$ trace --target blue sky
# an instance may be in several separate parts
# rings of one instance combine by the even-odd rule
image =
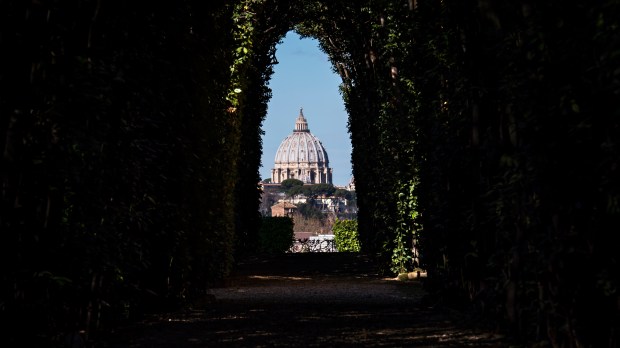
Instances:
[[[278,63],[274,67],[274,73],[269,83],[272,93],[272,97],[268,105],[267,117],[263,123],[263,153],[260,174],[263,179],[270,178],[276,152],[279,145],[286,136],[292,133],[300,108],[302,108],[311,132],[322,142],[328,154],[333,173],[333,185],[347,185],[352,175],[351,162],[351,145],[347,125],[348,117],[338,88],[341,82],[340,76],[332,72],[327,56],[319,49],[317,40],[311,39],[300,39],[299,35],[290,31],[277,47],[276,56]]]

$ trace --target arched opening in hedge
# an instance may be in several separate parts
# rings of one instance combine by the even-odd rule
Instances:
[[[340,77],[334,73],[326,55],[318,47],[318,42],[314,39],[301,37],[293,31],[289,31],[276,48],[277,64],[273,67],[274,73],[268,83],[272,93],[268,106],[268,113],[262,125],[263,135],[263,152],[261,164],[261,179],[270,178],[277,150],[283,139],[290,135],[295,125],[295,121],[302,107],[311,132],[321,141],[327,151],[330,167],[334,169],[333,184],[344,186],[349,182],[352,173],[350,153],[351,147],[347,125],[348,119],[339,90],[341,83]]]

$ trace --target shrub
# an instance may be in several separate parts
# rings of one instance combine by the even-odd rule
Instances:
[[[293,220],[289,217],[263,217],[260,230],[259,231],[260,251],[270,254],[283,253],[290,249],[294,243]]]
[[[360,252],[360,247],[358,235],[358,227],[357,220],[336,220],[333,226],[334,239],[336,247],[339,252]]]

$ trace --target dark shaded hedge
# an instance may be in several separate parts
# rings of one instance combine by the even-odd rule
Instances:
[[[234,8],[229,1],[78,1],[4,1],[0,3],[0,142],[0,205],[0,316],[10,334],[2,339],[9,346],[26,344],[23,339],[43,346],[62,341],[65,334],[84,330],[86,339],[124,320],[138,318],[146,312],[173,309],[204,292],[207,285],[227,274],[231,267],[235,227],[234,216],[236,159],[240,144],[239,115],[229,110],[230,70],[236,45],[232,17]],[[259,201],[251,191],[248,200]]]
[[[288,217],[263,217],[259,231],[259,250],[264,253],[273,254],[283,253],[289,250],[292,246],[294,242],[294,229],[293,231],[294,224],[292,218]]]
[[[0,314],[13,334],[50,340],[79,329],[91,333],[152,309],[171,308],[193,298],[232,269],[234,256],[241,256],[257,244],[261,126],[270,94],[267,84],[275,59],[275,45],[290,28],[317,38],[343,80],[342,93],[349,116],[362,251],[377,256],[387,273],[395,250],[411,250],[416,240],[420,265],[428,270],[428,288],[449,302],[480,307],[481,314],[526,343],[559,346],[614,346],[620,331],[618,302],[620,278],[614,235],[620,228],[619,122],[620,8],[619,0],[575,1],[376,1],[277,1],[273,0],[126,2],[87,0],[78,2],[6,1],[0,2],[0,181],[0,256]]]

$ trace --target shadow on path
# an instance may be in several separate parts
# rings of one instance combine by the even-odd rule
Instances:
[[[241,264],[222,287],[211,289],[211,295],[202,303],[189,310],[171,315],[161,320],[136,326],[105,346],[112,347],[287,347],[295,346],[314,347],[351,346],[374,347],[504,347],[501,337],[475,329],[463,322],[455,312],[424,306],[421,301],[424,293],[418,281],[404,282],[382,278],[367,257],[353,253],[309,253],[305,254],[287,254],[269,258],[255,258]]]

